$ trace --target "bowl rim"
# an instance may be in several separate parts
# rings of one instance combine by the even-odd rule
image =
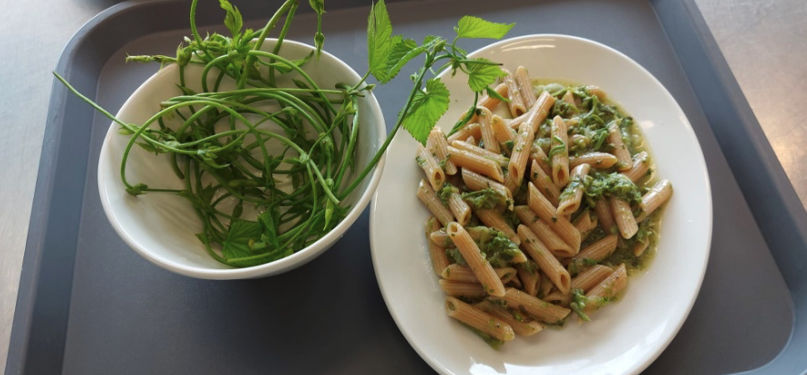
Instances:
[[[262,277],[285,272],[308,262],[325,251],[341,238],[367,206],[379,184],[384,167],[385,155],[381,157],[370,175],[365,177],[368,181],[366,187],[344,218],[333,228],[314,242],[288,256],[263,264],[240,268],[209,268],[189,265],[160,256],[139,243],[127,230],[118,218],[117,211],[112,207],[111,198],[104,186],[110,183],[121,183],[119,179],[104,173],[105,169],[99,167],[105,162],[104,157],[110,138],[118,135],[118,126],[113,121],[107,130],[99,155],[99,166],[96,173],[100,199],[104,213],[115,231],[131,249],[152,263],[167,270],[186,276],[203,279],[224,280]],[[177,64],[173,63],[162,67],[139,85],[125,101],[116,114],[116,118],[150,85],[157,81],[167,79],[163,76],[176,72]],[[377,142],[380,148],[387,136],[386,124],[381,107],[373,92],[366,96],[371,110],[368,116],[377,118],[375,125],[378,130]],[[344,66],[348,72],[348,79],[358,81],[362,78],[351,66],[336,56],[323,49],[321,54],[330,58],[338,65]],[[285,39],[282,43],[313,51],[317,48],[306,43]],[[276,42],[277,38],[266,38],[265,43]]]

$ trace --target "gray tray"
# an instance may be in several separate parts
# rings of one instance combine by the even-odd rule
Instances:
[[[304,267],[279,276],[259,280],[222,282],[191,279],[169,273],[140,258],[117,237],[102,212],[95,180],[98,152],[109,123],[57,84],[53,88],[10,346],[7,374],[304,373],[427,373],[431,371],[409,346],[391,320],[381,298],[370,261],[366,212],[335,247]],[[430,33],[447,35],[460,15],[474,14],[498,21],[518,22],[510,36],[544,32],[574,34],[610,45],[642,64],[666,86],[690,118],[706,157],[714,196],[714,230],[709,265],[698,300],[679,334],[646,373],[707,374],[747,371],[762,373],[802,373],[807,367],[807,217],[692,0],[514,1],[454,1],[403,1],[389,5],[396,31],[418,39]],[[114,112],[156,65],[123,65],[124,54],[173,53],[180,37],[187,34],[187,1],[124,2],[104,11],[79,30],[67,46],[56,69],[81,90]],[[364,29],[368,1],[328,1],[325,48],[361,71],[367,69]],[[376,92],[390,125],[405,95],[406,73]],[[276,3],[236,1],[249,20],[265,19]],[[290,37],[310,41],[313,16],[302,13]],[[218,24],[222,15],[211,0],[199,8],[200,25]],[[468,50],[483,46],[484,40],[463,44]]]

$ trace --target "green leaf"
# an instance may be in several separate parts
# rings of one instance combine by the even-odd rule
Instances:
[[[427,81],[425,90],[417,92],[414,97],[410,108],[403,121],[403,127],[417,140],[424,145],[429,133],[441,116],[447,111],[449,104],[449,91],[441,81],[435,78]]]
[[[243,21],[242,16],[239,10],[227,0],[219,0],[220,6],[226,13],[224,23],[232,35],[234,40],[240,36],[243,25]]]
[[[325,13],[324,4],[324,0],[309,0],[309,4],[314,11],[319,14],[321,14]]]
[[[497,65],[493,64],[488,60],[481,58],[464,63],[468,74],[468,84],[473,91],[478,92],[485,90],[500,77],[501,77],[507,74]]]
[[[485,88],[485,90],[489,97],[491,97],[507,103],[511,102],[510,101],[509,98],[507,98],[501,95],[495,90],[489,86]]]
[[[458,25],[454,28],[457,34],[457,38],[479,38],[500,39],[506,35],[515,24],[504,24],[487,21],[481,18],[470,16],[464,16],[459,20]]]
[[[385,69],[387,65],[387,58],[393,46],[392,27],[384,1],[382,0],[372,6],[370,14],[368,18],[367,34],[368,56],[368,64],[370,73],[380,81],[384,77]]]
[[[258,239],[262,232],[262,226],[257,222],[237,219],[232,222],[229,228],[226,239],[222,242],[222,254],[227,258],[236,258],[249,256],[254,254],[251,249],[250,243]]]

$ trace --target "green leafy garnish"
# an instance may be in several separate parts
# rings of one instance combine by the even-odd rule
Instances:
[[[425,89],[421,91],[416,92],[411,103],[410,110],[403,121],[403,126],[415,139],[424,145],[431,130],[442,115],[447,111],[449,103],[449,91],[441,81],[435,78],[427,81]]]
[[[492,22],[473,16],[463,16],[458,22],[458,24],[455,29],[458,38],[477,38],[500,39],[506,35],[515,24],[505,24]]]
[[[484,189],[463,193],[462,194],[463,200],[471,206],[474,210],[485,209],[492,209],[498,207],[503,207],[507,205],[507,197],[502,195],[497,191],[491,188],[486,188]]]
[[[582,289],[575,288],[571,290],[572,297],[572,301],[569,306],[582,320],[587,321],[591,320],[585,312],[586,304],[588,303],[588,299]]]

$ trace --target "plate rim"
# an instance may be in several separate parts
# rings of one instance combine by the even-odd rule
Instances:
[[[705,183],[706,215],[706,237],[705,248],[700,259],[702,266],[697,275],[696,285],[689,297],[685,311],[675,323],[673,330],[653,352],[642,361],[636,362],[630,367],[624,368],[626,373],[636,374],[644,370],[657,359],[677,335],[689,315],[700,292],[705,275],[711,250],[711,244],[713,233],[713,204],[711,184],[708,172],[708,166],[700,143],[688,117],[670,91],[652,74],[643,66],[624,53],[603,43],[591,39],[567,34],[553,33],[537,33],[517,36],[493,42],[470,52],[467,56],[472,57],[487,50],[509,43],[522,42],[526,40],[546,39],[550,38],[565,39],[590,45],[596,48],[601,48],[620,57],[636,68],[662,89],[664,95],[674,103],[676,111],[681,115],[680,119],[684,126],[684,131],[691,142],[697,147],[699,159],[703,168],[699,168],[698,173]],[[409,332],[401,326],[400,319],[396,311],[390,308],[389,298],[380,279],[377,256],[375,243],[379,240],[374,229],[376,223],[377,207],[380,189],[375,190],[370,207],[369,227],[370,237],[371,258],[377,283],[386,307],[397,327],[408,343],[416,352],[431,368],[440,373],[447,374],[454,374],[451,370],[432,357],[426,354],[421,347],[415,344]],[[436,77],[441,79],[449,71],[444,71]],[[395,143],[402,142],[396,139]]]

